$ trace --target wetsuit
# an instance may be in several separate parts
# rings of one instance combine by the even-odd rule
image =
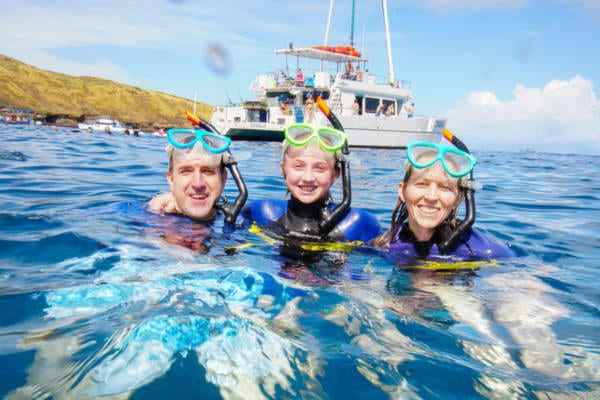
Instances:
[[[404,223],[395,235],[389,247],[390,252],[408,259],[414,258],[441,259],[451,257],[453,261],[474,261],[514,257],[515,253],[505,245],[499,242],[492,240],[476,229],[472,228],[463,235],[451,251],[441,253],[437,244],[441,241],[443,233],[438,228],[429,241],[423,242],[418,241],[408,227],[408,223]]]
[[[377,219],[366,211],[351,207],[338,224],[328,233],[320,233],[319,224],[335,208],[335,204],[326,199],[307,205],[292,197],[290,200],[255,200],[246,205],[242,212],[243,217],[248,221],[252,221],[259,225],[275,228],[284,234],[313,240],[348,241],[360,241],[367,242],[381,233],[381,227]]]

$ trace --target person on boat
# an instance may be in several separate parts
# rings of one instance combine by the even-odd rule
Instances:
[[[409,118],[413,118],[414,114],[414,108],[415,104],[414,102],[409,105],[408,105],[406,110],[407,112],[407,117]]]
[[[384,103],[380,103],[376,109],[376,116],[378,116],[385,115],[386,107]]]
[[[304,79],[302,70],[299,68],[298,67],[296,78],[296,84],[299,86],[304,86]]]
[[[391,102],[387,108],[386,112],[386,116],[394,116],[395,114],[395,110],[393,102],[392,104]]]
[[[348,151],[346,137],[342,131],[337,129],[306,124],[293,124],[286,127],[284,131],[285,139],[282,146],[281,170],[290,196],[290,200],[256,200],[249,203],[242,212],[245,219],[259,225],[273,228],[276,232],[288,237],[312,241],[368,241],[380,234],[381,228],[377,219],[365,211],[350,207],[351,194],[349,170],[347,157]],[[339,204],[334,204],[329,190],[340,175],[342,175],[344,198]],[[317,99],[320,108],[325,104]]]
[[[150,200],[148,210],[155,213],[183,215],[198,221],[212,221],[220,210],[225,214],[225,223],[233,225],[247,198],[247,189],[237,168],[237,164],[229,151],[231,139],[211,131],[196,129],[169,129],[167,133],[169,143],[165,149],[168,159],[168,166],[166,175],[171,191],[157,195]],[[238,186],[239,194],[233,205],[219,203],[224,189],[228,174],[226,168],[230,170]]]
[[[309,123],[313,123],[314,115],[314,103],[313,96],[309,95],[305,103],[305,115],[304,122]]]
[[[353,80],[358,81],[362,81],[363,78],[362,73],[359,65],[358,67],[357,65],[356,70],[353,79]]]
[[[470,154],[462,142],[445,129],[444,134],[458,147],[428,142],[413,142],[408,144],[404,177],[398,186],[398,200],[392,214],[391,228],[374,240],[373,244],[387,248],[389,252],[406,260],[417,258],[446,260],[475,261],[511,257],[515,254],[504,244],[491,240],[481,232],[472,227],[475,219],[473,168],[477,159]],[[466,203],[466,217],[462,221],[457,218],[457,210],[464,198]]]
[[[351,79],[353,75],[354,69],[354,68],[351,62],[349,60],[346,64],[345,69],[345,73],[343,77],[346,79]]]
[[[352,115],[359,115],[360,111],[360,106],[358,98],[357,100],[356,98],[352,106]]]

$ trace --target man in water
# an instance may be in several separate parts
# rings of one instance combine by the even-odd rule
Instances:
[[[169,143],[165,150],[169,160],[166,176],[171,192],[158,194],[149,201],[149,211],[156,213],[182,214],[195,220],[204,221],[215,219],[216,211],[216,204],[223,192],[227,177],[227,173],[223,160],[223,155],[230,145],[223,136],[203,134],[202,138],[191,134],[189,130],[182,130],[181,136],[176,134],[169,137]],[[184,136],[183,131],[187,131],[187,136]]]

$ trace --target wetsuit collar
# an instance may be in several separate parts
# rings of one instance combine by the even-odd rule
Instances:
[[[288,204],[288,211],[297,216],[303,218],[309,218],[314,219],[318,221],[323,218],[323,210],[328,209],[330,202],[329,197],[322,199],[310,204],[306,204],[301,202],[292,196]]]

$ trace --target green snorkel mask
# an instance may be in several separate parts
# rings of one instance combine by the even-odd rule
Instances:
[[[334,152],[338,151],[344,147],[347,141],[345,133],[340,130],[327,127],[318,127],[313,125],[302,123],[297,123],[286,126],[284,133],[285,139],[291,144],[295,146],[300,147],[308,144],[312,141],[316,140],[322,149],[329,152]]]

